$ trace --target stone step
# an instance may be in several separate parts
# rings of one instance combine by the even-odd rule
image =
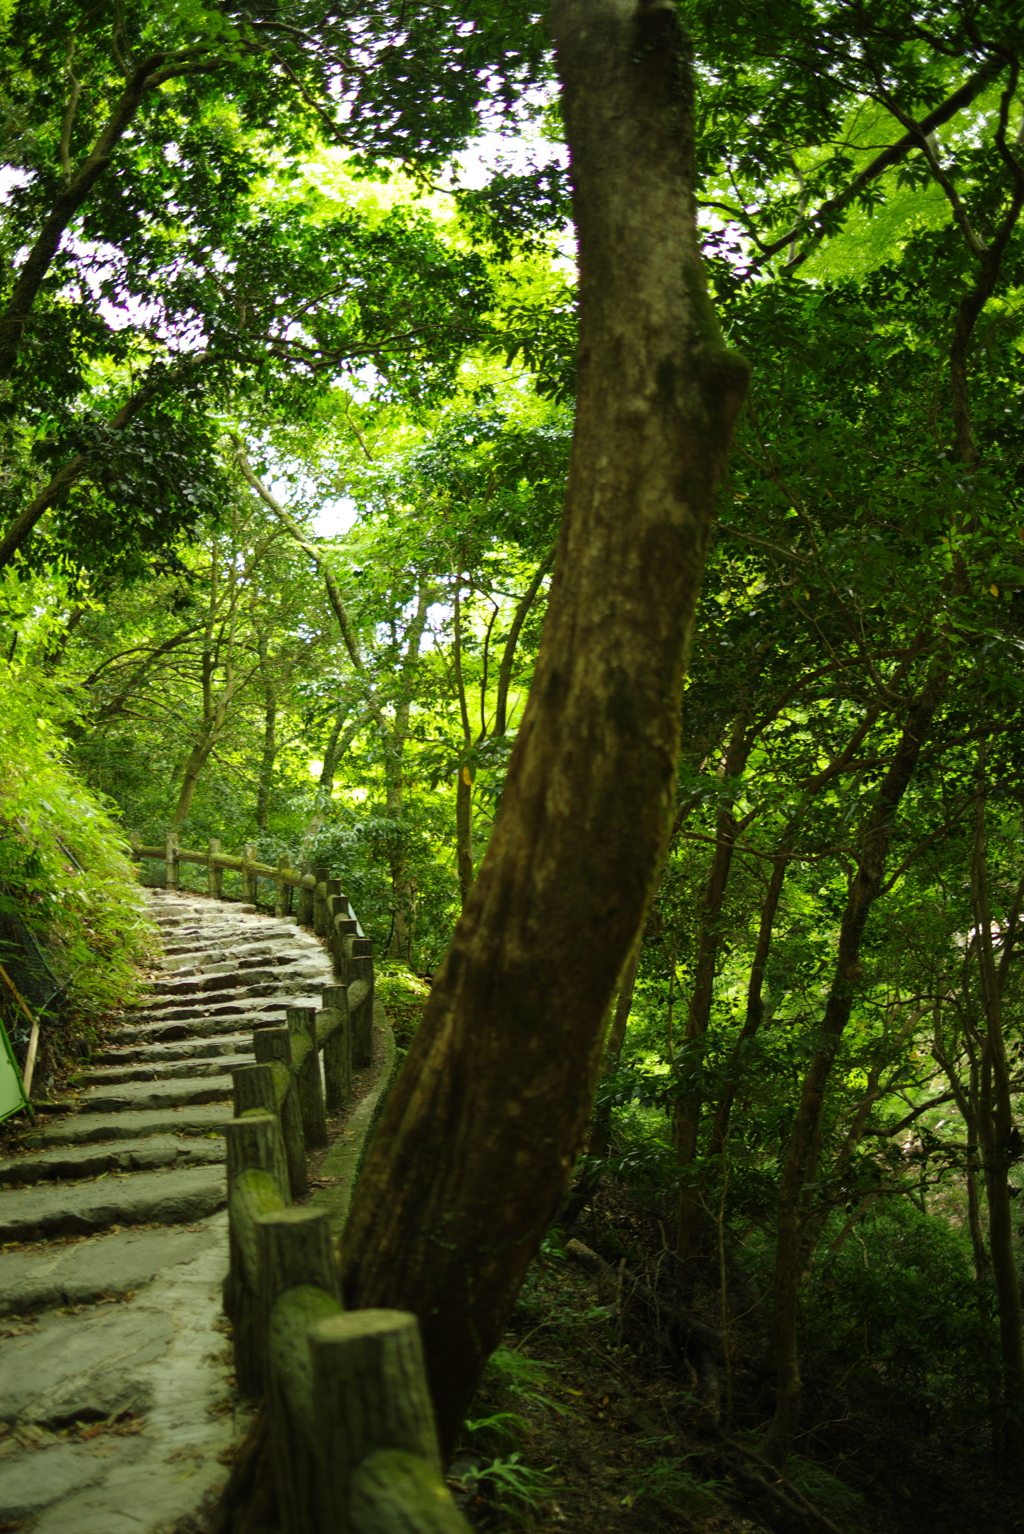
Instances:
[[[75,1075],[72,1084],[78,1087],[99,1086],[114,1086],[122,1083],[209,1077],[229,1072],[236,1066],[252,1063],[252,1044],[247,1055],[240,1053],[229,1055],[219,1053],[213,1058],[191,1057],[161,1061],[149,1059],[115,1065],[94,1066]]]
[[[23,1137],[20,1143],[27,1148],[37,1149],[66,1145],[86,1144],[110,1140],[126,1140],[155,1135],[205,1135],[211,1132],[223,1132],[223,1127],[232,1118],[232,1105],[228,1102],[217,1102],[183,1108],[144,1109],[103,1114],[95,1112],[70,1115],[51,1124],[39,1127]]]
[[[252,969],[242,976],[237,965],[225,965],[211,973],[181,977],[170,975],[154,980],[151,993],[154,1003],[165,997],[175,999],[212,992],[245,990],[251,985],[270,983],[278,978],[265,963],[258,968]]]
[[[334,982],[333,975],[325,968],[318,973],[298,975],[279,974],[272,983],[264,982],[227,989],[212,994],[206,993],[180,997],[170,996],[155,999],[143,1009],[123,1016],[117,1030],[122,1032],[152,1024],[196,1017],[225,1015],[231,1010],[260,1008],[265,999],[278,994],[283,997],[294,995],[301,989],[316,993]]]
[[[165,950],[164,970],[173,974],[180,974],[190,969],[199,972],[204,972],[221,963],[232,962],[251,965],[261,958],[275,958],[279,955],[286,955],[293,960],[296,956],[296,950],[283,940],[280,944],[261,942],[225,942],[212,947],[197,947],[179,951]]]
[[[265,966],[240,972],[235,966],[230,966],[230,972],[209,974],[205,976],[159,981],[154,985],[154,999],[165,997],[173,1000],[212,992],[227,993],[234,996],[267,994],[277,986],[284,990],[299,982],[320,979],[326,966],[310,964],[301,960],[272,968]]]
[[[169,1265],[193,1262],[204,1250],[225,1248],[226,1236],[218,1216],[195,1225],[148,1229],[136,1226],[120,1232],[108,1232],[46,1246],[32,1245],[19,1249],[7,1249],[0,1263],[0,1315],[22,1315],[45,1308],[90,1304],[142,1290]],[[22,1371],[7,1371],[6,1385],[23,1382]],[[65,1318],[77,1327],[77,1317]]]
[[[232,1091],[232,1078],[222,1071],[212,1077],[176,1079],[165,1081],[133,1081],[120,1084],[90,1086],[79,1095],[80,1112],[107,1113],[169,1107],[188,1107],[230,1099]]]
[[[196,941],[208,933],[213,941],[218,940],[226,934],[259,935],[269,937],[283,937],[297,931],[303,938],[308,935],[305,930],[296,928],[293,923],[286,920],[250,914],[231,914],[227,916],[215,911],[209,914],[197,911],[189,919],[179,919],[171,924],[161,923],[161,929],[171,944]]]
[[[207,1038],[190,1038],[178,1041],[162,1042],[138,1042],[120,1045],[111,1045],[95,1050],[91,1062],[96,1066],[124,1064],[130,1062],[173,1062],[191,1058],[211,1059],[224,1055],[252,1053],[252,1030]]]
[[[154,986],[153,995],[163,994],[167,983],[177,985],[184,981],[202,982],[211,977],[233,974],[244,984],[249,975],[257,971],[285,972],[297,965],[308,964],[313,956],[264,947],[259,954],[251,956],[214,958],[200,964],[193,962],[177,966],[168,966],[165,972],[166,980],[158,980]]]
[[[182,1040],[191,1032],[203,1034],[221,1032],[227,1027],[238,1029],[246,1025],[249,1018],[258,1019],[260,1013],[282,1012],[289,1007],[322,1007],[322,989],[333,982],[331,976],[321,976],[319,986],[311,986],[308,979],[257,988],[237,996],[221,999],[215,1004],[197,1002],[171,1005],[164,1009],[153,1009],[136,1023],[124,1024],[109,1030],[106,1041],[112,1043],[144,1042],[151,1039]]]
[[[314,992],[333,982],[333,976],[326,969],[316,976],[278,976],[275,984],[240,987],[211,994],[154,999],[145,1008],[124,1016],[120,1025],[122,1030],[140,1027],[169,1020],[174,1021],[196,1017],[226,1015],[232,1010],[257,1009],[264,1004],[264,997],[279,993],[283,996],[294,994],[297,985]]]
[[[157,1135],[151,1137],[76,1146],[60,1146],[44,1151],[31,1152],[0,1161],[0,1184],[28,1184],[46,1181],[94,1178],[108,1171],[122,1172],[154,1169],[167,1166],[186,1166],[223,1163],[227,1147],[222,1136],[184,1138],[167,1135]]]
[[[176,1004],[163,1009],[152,1009],[136,1022],[124,1023],[107,1031],[105,1042],[109,1045],[145,1044],[148,1040],[161,1037],[169,1027],[207,1020],[218,1022],[234,1018],[236,1030],[241,1024],[238,1020],[247,1017],[264,1006],[263,998],[257,998],[247,1005],[240,1001],[220,1001],[215,1004],[206,1003]],[[188,1028],[168,1036],[171,1042],[183,1042]]]
[[[203,1166],[161,1171],[123,1174],[108,1173],[90,1182],[3,1190],[0,1194],[0,1242],[40,1240],[62,1235],[87,1234],[112,1227],[146,1223],[179,1224],[192,1223],[226,1206],[226,1184],[223,1173],[216,1168]]]
[[[202,953],[212,949],[236,946],[244,950],[259,944],[289,944],[298,948],[321,947],[316,939],[302,930],[269,924],[266,928],[260,923],[249,927],[197,927],[194,933],[178,932],[173,940],[164,943],[164,956],[171,959],[193,953]]]

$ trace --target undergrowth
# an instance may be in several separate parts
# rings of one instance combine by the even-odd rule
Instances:
[[[120,832],[104,800],[86,788],[66,762],[66,731],[76,719],[69,699],[34,668],[31,672],[6,659],[0,662],[0,913],[26,923],[60,982],[60,1027],[49,1016],[44,1039],[44,1057],[51,1066],[91,1037],[99,1017],[132,1002],[139,995],[143,968],[153,953],[153,931],[144,913],[144,898]],[[27,1029],[27,1017],[8,984],[0,983],[0,1004],[17,1047]],[[15,969],[21,951],[8,932],[4,955]]]

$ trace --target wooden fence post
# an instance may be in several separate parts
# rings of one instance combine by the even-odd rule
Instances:
[[[323,987],[322,994],[324,1012],[338,1012],[341,1016],[341,1025],[323,1044],[323,1061],[326,1111],[335,1113],[350,1099],[352,1087],[351,1037],[351,1023],[346,986]]]
[[[433,1411],[426,1380],[418,1322],[411,1313],[370,1308],[336,1315],[319,1321],[309,1332],[314,1417],[317,1423],[323,1481],[327,1499],[325,1527],[340,1530],[349,1530],[349,1500],[353,1473],[368,1456],[380,1449],[400,1449],[418,1455],[439,1478],[441,1465]],[[420,1529],[418,1522],[395,1526]]]
[[[290,914],[292,905],[292,886],[284,879],[283,875],[290,870],[290,857],[285,853],[280,853],[277,862],[277,875],[275,901],[275,917],[284,918]]]
[[[376,1451],[363,1461],[352,1476],[349,1503],[349,1524],[352,1534],[395,1534],[395,1530],[415,1530],[417,1534],[472,1534],[472,1527],[457,1508],[444,1481],[420,1456],[402,1450],[387,1449]]]
[[[324,1486],[314,1446],[320,1437],[310,1374],[308,1335],[311,1327],[340,1309],[340,1271],[331,1239],[328,1213],[324,1210],[290,1209],[263,1216],[256,1223],[258,1284],[267,1319],[267,1402],[269,1434],[281,1526],[285,1534],[327,1534],[322,1511]]]
[[[269,1173],[276,1181],[284,1207],[291,1205],[287,1161],[277,1115],[272,1112],[248,1110],[243,1116],[237,1117],[225,1126],[227,1137],[227,1178],[229,1193],[234,1179],[244,1171],[257,1170]]]
[[[357,935],[358,923],[348,915],[348,903],[342,899],[334,903],[331,919],[331,939],[330,944],[335,976],[339,984],[349,984],[352,978],[348,962],[349,944]]]
[[[346,945],[350,951],[348,966],[349,982],[363,981],[368,989],[358,1008],[354,1009],[352,1020],[352,1055],[354,1068],[361,1069],[368,1067],[372,1061],[374,994],[374,968],[372,940],[358,937],[349,940]]]
[[[254,844],[245,844],[243,851],[243,868],[242,872],[243,890],[243,902],[255,904],[257,901],[257,875],[254,867],[256,848]]]
[[[165,852],[165,888],[178,890],[180,883],[180,865],[178,860],[179,834],[175,831],[168,831],[166,835]]]
[[[326,1146],[328,1139],[324,1096],[317,1045],[316,1010],[311,1008],[287,1008],[286,1020],[291,1038],[292,1062],[306,1147]]]
[[[214,838],[208,841],[207,890],[209,896],[218,899],[222,898],[223,888],[223,868],[216,863],[215,858],[221,853],[221,842]]]
[[[325,866],[319,865],[312,870],[316,881],[314,892],[314,905],[313,920],[314,932],[322,937],[327,931],[327,883],[329,876],[329,869]]]
[[[289,1170],[290,1184],[293,1196],[298,1197],[308,1192],[308,1175],[306,1165],[304,1136],[298,1094],[292,1069],[290,1035],[288,1026],[258,1027],[254,1032],[254,1050],[257,1063],[280,1067],[283,1074],[283,1088],[275,1083],[275,1093]]]
[[[297,924],[308,927],[314,925],[315,913],[315,890],[303,884],[299,887],[296,914],[296,920]],[[307,862],[302,869],[304,877],[313,877]]]
[[[226,1131],[229,1220],[229,1271],[224,1284],[224,1309],[232,1321],[234,1366],[239,1392],[245,1397],[257,1396],[263,1388],[264,1320],[256,1285],[257,1268],[253,1216],[290,1204],[288,1169],[276,1113],[250,1112],[225,1126]]]
[[[269,1064],[255,1063],[232,1068],[234,1117],[238,1118],[247,1113],[255,1111],[268,1112],[278,1116],[273,1069]]]

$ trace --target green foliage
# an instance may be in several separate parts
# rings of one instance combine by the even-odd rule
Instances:
[[[853,1373],[870,1391],[887,1390],[934,1422],[953,1421],[985,1410],[988,1381],[996,1362],[996,1339],[988,1313],[992,1296],[981,1294],[972,1270],[969,1242],[942,1220],[924,1215],[906,1199],[888,1199],[861,1222],[834,1259],[815,1272],[807,1289],[806,1314],[816,1366]],[[835,1234],[842,1221],[837,1216],[830,1230]]]
[[[540,1404],[557,1413],[563,1409],[539,1388],[548,1383],[550,1366],[521,1352],[517,1349],[499,1347],[490,1356],[487,1367],[488,1375],[493,1376],[499,1387],[508,1391],[523,1401]]]
[[[713,1513],[716,1509],[718,1496],[728,1496],[732,1489],[728,1483],[701,1477],[698,1464],[692,1455],[677,1456],[671,1453],[674,1443],[673,1437],[641,1440],[645,1445],[660,1446],[661,1457],[649,1467],[630,1476],[622,1503],[626,1507],[648,1504],[664,1512],[683,1511],[696,1515]]]
[[[382,1002],[392,1027],[397,1045],[403,1052],[407,1052],[418,1029],[425,1002],[430,990],[429,984],[400,962],[377,961],[374,968],[375,996]]]
[[[5,703],[0,715],[0,876],[9,892],[4,901],[33,930],[67,983],[65,1002],[74,1030],[88,1032],[98,1016],[130,1003],[138,991],[141,966],[150,952],[152,933],[143,913],[143,901],[117,825],[103,801],[83,785],[66,763],[64,731],[75,719],[66,698],[36,670],[0,660],[0,685]]]
[[[536,1510],[560,1488],[549,1467],[541,1470],[524,1463],[520,1449],[507,1450],[528,1427],[522,1411],[538,1407],[563,1417],[566,1409],[541,1387],[549,1385],[549,1366],[514,1349],[500,1347],[489,1357],[480,1400],[498,1402],[497,1409],[487,1409],[484,1415],[469,1417],[464,1426],[471,1442],[493,1455],[465,1472],[464,1480],[502,1510],[513,1513],[526,1508]]]
[[[787,1465],[787,1480],[813,1505],[827,1512],[834,1519],[841,1518],[847,1521],[856,1518],[864,1518],[870,1511],[864,1497],[846,1482],[808,1458],[795,1455]]]

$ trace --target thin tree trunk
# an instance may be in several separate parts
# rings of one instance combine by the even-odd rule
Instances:
[[[503,649],[499,670],[495,709],[494,736],[504,736],[507,730],[507,715],[508,699],[516,650],[522,627],[537,597],[544,578],[553,566],[557,545],[553,545],[539,565],[526,591],[517,604],[513,617],[513,621]]]
[[[798,1352],[798,1295],[803,1266],[803,1222],[801,1206],[805,1184],[818,1155],[826,1090],[834,1059],[850,1015],[861,973],[860,952],[867,919],[881,889],[892,826],[944,688],[946,671],[936,664],[918,699],[911,705],[907,721],[862,837],[858,868],[852,880],[840,928],[836,967],[822,1022],[821,1040],[807,1071],[782,1170],[779,1190],[772,1342],[772,1359],[779,1384],[776,1411],[762,1453],[779,1471],[784,1466],[797,1425],[802,1386]]]
[[[340,763],[360,731],[374,715],[372,710],[365,710],[345,726],[345,721],[349,711],[348,701],[343,701],[339,708],[326,746],[313,813],[304,831],[300,848],[300,862],[308,856],[309,850],[323,822],[332,797],[334,780]]]
[[[940,1010],[937,1006],[932,1052],[949,1083],[962,1118],[966,1142],[974,1148],[980,1143],[977,1116],[977,1071],[973,1062],[968,1061],[968,1078],[965,1084],[956,1059],[946,1048],[940,1032]],[[973,1150],[968,1156],[965,1168],[965,1184],[968,1202],[968,1228],[971,1240],[980,1311],[987,1320],[984,1296],[987,1287],[989,1264],[981,1220],[976,1158]]]
[[[458,875],[462,910],[466,907],[474,876],[473,836],[472,832],[473,786],[470,768],[464,764],[458,769],[456,792],[456,843]]]
[[[456,782],[456,855],[461,907],[465,911],[474,875],[472,828],[473,802],[473,774],[468,762],[464,760],[458,764]],[[453,606],[453,667],[463,735],[463,749],[468,755],[473,745],[473,736],[470,721],[462,662],[462,613],[461,584],[462,576],[460,571],[456,576]]]
[[[215,737],[203,743],[195,745],[190,751],[185,763],[178,798],[171,822],[172,829],[179,827],[188,817],[200,776],[215,742]]]
[[[696,1071],[695,1049],[703,1043],[710,1021],[721,940],[722,915],[739,825],[733,811],[732,799],[722,801],[717,811],[715,848],[701,906],[693,988],[688,1008],[685,1037],[687,1069]],[[691,1165],[697,1157],[703,1096],[698,1087],[678,1097],[673,1110],[673,1141],[682,1168]],[[689,1257],[704,1217],[702,1178],[684,1174],[680,1180],[676,1254],[683,1262]],[[728,745],[719,765],[718,777],[725,782],[735,778],[744,768],[752,741],[747,738],[747,714],[745,709],[733,720]]]
[[[392,723],[384,744],[384,762],[386,807],[389,818],[401,825],[404,811],[404,752],[410,724],[413,672],[417,663],[420,646],[433,593],[425,583],[417,591],[417,606],[405,636],[400,676],[401,688]],[[400,833],[393,840],[388,856],[392,896],[393,921],[389,957],[411,965],[415,883],[409,872],[404,841]]]
[[[721,1156],[728,1134],[730,1118],[742,1065],[742,1053],[745,1045],[760,1029],[764,1016],[763,983],[780,898],[788,866],[789,841],[785,840],[774,860],[773,868],[760,916],[758,934],[748,982],[746,1010],[744,1023],[733,1050],[726,1076],[726,1085],[716,1109],[709,1140],[708,1155],[713,1158]]]
[[[747,380],[747,365],[723,347],[700,269],[693,212],[692,105],[684,42],[673,6],[625,0],[558,0],[553,11],[571,160],[580,267],[579,387],[566,509],[537,668],[488,850],[425,1009],[423,1022],[367,1153],[342,1245],[347,1304],[411,1308],[419,1317],[443,1450],[450,1450],[482,1370],[560,1198],[589,1118],[608,1003],[642,923],[671,823],[684,667],[720,475]]]
[[[565,1226],[571,1226],[592,1198],[599,1185],[611,1142],[612,1109],[610,1097],[599,1097],[590,1128],[586,1169],[566,1206],[562,1219]],[[618,1066],[632,1004],[642,949],[642,938],[638,937],[621,979],[605,1051],[602,1076],[607,1076]]]
[[[257,791],[256,818],[257,827],[262,833],[268,830],[273,773],[277,754],[277,695],[273,680],[264,669],[264,732]],[[261,660],[265,659],[265,642],[261,636]]]
[[[972,862],[972,900],[975,923],[975,941],[985,1028],[982,1053],[980,1112],[978,1118],[989,1218],[989,1251],[998,1304],[1002,1385],[1002,1405],[995,1444],[997,1462],[1006,1467],[1019,1466],[1024,1444],[1024,1343],[1020,1289],[1014,1245],[1011,1194],[1008,1175],[1014,1134],[1013,1103],[1002,1028],[1002,989],[994,958],[988,886],[984,794],[978,794]],[[984,750],[979,752],[979,773],[985,772]]]
[[[234,662],[234,636],[237,596],[233,567],[229,566],[227,612],[227,619],[218,624],[217,617],[221,602],[215,548],[211,567],[208,616],[202,662],[203,721],[198,738],[193,745],[186,760],[178,800],[171,824],[176,829],[187,819],[201,772],[221,736],[228,711],[240,681]],[[222,650],[226,649],[223,686],[218,696],[214,690],[214,678]]]

